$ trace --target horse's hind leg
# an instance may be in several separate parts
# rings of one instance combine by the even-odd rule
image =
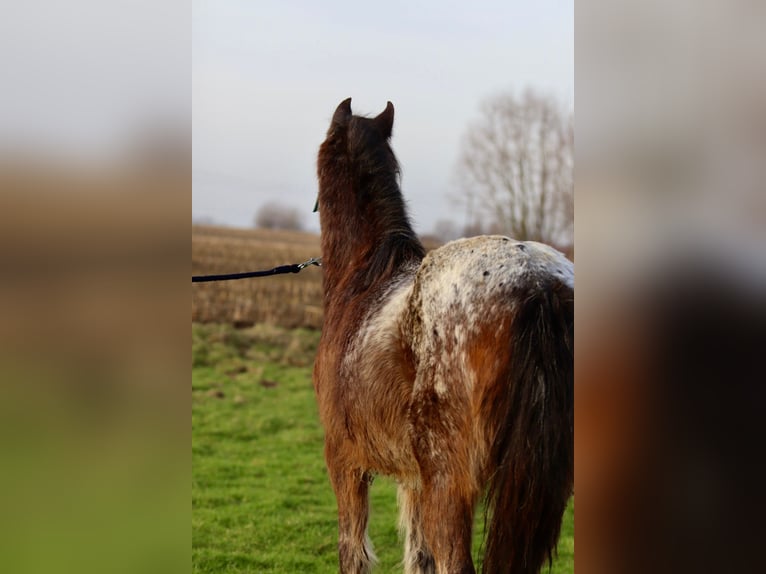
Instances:
[[[404,537],[404,574],[436,574],[435,564],[433,556],[425,541],[422,525],[422,521],[419,498],[419,492],[400,483],[398,490],[398,498],[400,514],[400,529]]]
[[[340,569],[341,574],[370,574],[375,558],[367,533],[367,526],[369,510],[368,493],[370,478],[367,473],[359,469],[349,468],[347,464],[339,464],[328,457],[327,461],[331,479],[337,500],[339,539],[338,545]]]
[[[471,555],[473,514],[476,497],[474,493],[461,488],[461,483],[448,476],[434,477],[425,483],[419,497],[423,531],[427,543],[433,553],[437,574],[476,574]]]

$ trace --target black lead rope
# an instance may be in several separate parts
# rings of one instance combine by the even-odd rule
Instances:
[[[292,264],[279,266],[272,269],[259,271],[212,275],[192,276],[192,283],[232,280],[256,277],[260,277],[291,273],[298,273],[306,267],[313,265],[321,266],[321,258],[312,258],[300,264]]]

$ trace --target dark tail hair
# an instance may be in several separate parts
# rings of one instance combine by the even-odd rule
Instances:
[[[573,435],[574,418],[573,383],[573,290],[568,286],[557,282],[548,289],[529,295],[518,308],[512,327],[510,375],[500,399],[486,407],[497,431],[490,449],[490,472],[485,521],[486,535],[483,574],[537,574],[547,559],[549,566],[558,540],[563,514],[572,491],[574,454]]]

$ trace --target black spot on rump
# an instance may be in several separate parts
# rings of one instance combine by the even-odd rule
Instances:
[[[488,276],[491,273],[488,271],[484,271],[483,274],[484,277]]]

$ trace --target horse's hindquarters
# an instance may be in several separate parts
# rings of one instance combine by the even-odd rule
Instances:
[[[493,509],[484,568],[493,571],[529,572],[536,571],[557,541],[563,511],[571,489],[572,425],[573,265],[561,254],[546,246],[499,237],[483,237],[455,242],[428,254],[417,274],[411,300],[409,326],[417,368],[413,408],[413,433],[424,484],[434,483],[461,495],[460,503],[473,502],[489,480],[489,502]],[[536,567],[524,569],[527,562]]]

